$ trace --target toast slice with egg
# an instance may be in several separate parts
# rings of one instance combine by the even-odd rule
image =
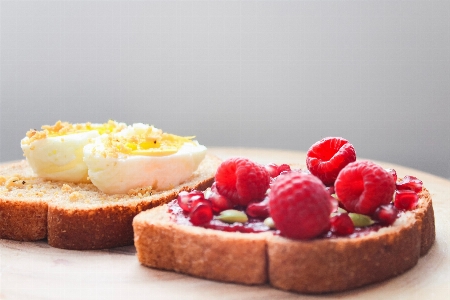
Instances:
[[[140,212],[164,204],[175,198],[180,191],[197,189],[204,190],[213,183],[215,172],[222,160],[208,153],[197,169],[189,179],[181,184],[163,191],[154,191],[146,189],[138,189],[132,190],[127,194],[105,194],[91,183],[73,183],[47,180],[35,175],[26,161],[21,161],[0,165],[0,238],[24,241],[33,241],[47,238],[49,244],[54,247],[81,250],[109,248],[133,244],[133,238],[132,219]]]
[[[226,232],[183,224],[178,224],[169,210],[169,206],[165,205],[139,213],[133,220],[134,240],[138,259],[143,266],[174,271],[208,279],[246,284],[269,284],[276,288],[303,293],[324,293],[348,290],[387,279],[399,275],[416,265],[420,257],[429,252],[435,238],[434,214],[430,193],[424,188],[420,195],[419,203],[416,209],[403,213],[394,224],[360,237],[319,238],[312,240],[293,240],[282,237],[271,232],[255,233]]]

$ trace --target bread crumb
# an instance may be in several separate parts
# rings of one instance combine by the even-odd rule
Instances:
[[[9,190],[11,190],[15,187],[16,188],[20,188],[24,187],[26,183],[25,181],[20,179],[20,178],[16,176],[13,176],[8,179],[7,179],[5,183],[5,187]]]
[[[72,192],[72,190],[73,190],[71,186],[67,184],[63,184],[62,188],[60,189],[64,192]]]
[[[36,129],[30,129],[26,134],[26,135],[28,138],[27,140],[23,140],[22,143],[25,144],[30,144],[35,140],[43,139],[47,137],[47,135],[46,133],[41,131],[37,131]]]
[[[69,200],[73,202],[83,198],[83,195],[80,193],[76,191],[74,192],[72,192],[69,196]]]
[[[135,189],[130,189],[127,194],[130,196],[137,196],[141,198],[144,197],[152,195],[152,186],[148,186],[148,187],[139,188]]]
[[[6,181],[7,180],[6,177],[2,176],[0,176],[0,185],[4,184]]]
[[[77,133],[81,131],[85,131],[96,130],[100,133],[118,132],[127,127],[125,123],[118,123],[112,120],[110,120],[106,123],[98,125],[99,124],[93,124],[89,122],[85,123],[76,124],[72,124],[68,122],[63,122],[59,120],[53,125],[45,125],[41,127],[44,130],[40,131],[33,129],[29,130],[26,134],[27,138],[22,140],[21,143],[30,145],[34,141],[46,138],[50,136],[63,136],[72,133]]]

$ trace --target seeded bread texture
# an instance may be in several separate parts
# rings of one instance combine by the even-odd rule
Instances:
[[[167,203],[176,197],[179,191],[197,189],[204,190],[213,183],[215,172],[221,162],[219,158],[208,154],[188,181],[167,191],[153,193],[147,189],[138,190],[128,195],[108,195],[103,193],[90,183],[79,183],[79,184],[49,181],[34,176],[26,161],[11,163],[0,166],[0,238],[24,241],[33,241],[47,238],[49,245],[60,248],[81,250],[109,248],[133,244],[133,238],[132,219],[141,211]]]
[[[384,280],[403,273],[417,264],[419,257],[426,254],[433,244],[435,238],[434,217],[431,196],[425,188],[421,193],[418,207],[413,211],[407,212],[392,225],[363,237],[355,238],[317,239],[308,241],[298,241],[285,238],[271,233],[251,234],[219,231],[177,224],[171,219],[167,204],[141,213],[133,219],[134,236],[138,260],[145,266],[174,271],[214,280],[247,284],[260,284],[267,283],[279,289],[303,293],[316,294],[343,291]]]

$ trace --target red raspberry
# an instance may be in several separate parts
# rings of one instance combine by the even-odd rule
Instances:
[[[279,177],[274,183],[269,194],[269,210],[277,229],[280,230],[281,235],[295,239],[308,239],[315,238],[330,229],[330,214],[334,208],[331,204],[330,196],[324,185],[317,177],[297,172],[292,172]]]
[[[312,145],[308,151],[306,161],[307,167],[312,174],[320,178],[327,187],[333,185],[340,171],[348,164],[356,160],[356,154],[353,145],[343,138],[335,137],[329,137],[321,140]]]
[[[278,176],[283,172],[290,172],[291,170],[291,169],[290,165],[286,164],[283,164],[279,165],[272,163],[271,163],[264,166],[265,168],[268,172],[270,176],[270,177],[274,178]]]
[[[347,211],[361,214],[372,215],[379,206],[390,203],[393,199],[393,195],[395,190],[395,183],[392,175],[380,166],[374,163],[367,161],[359,161],[348,164],[339,174],[335,183],[335,190],[338,198]]]
[[[267,171],[264,167],[245,158],[232,158],[223,162],[219,167],[216,173],[215,178],[217,191],[222,195],[226,197],[236,205],[240,205],[245,206],[252,202],[261,201],[264,197],[266,192],[269,187],[270,177]]]
[[[278,165],[274,164],[275,163],[271,163],[266,165],[265,164],[265,168],[268,172],[270,176],[270,177],[274,178],[278,176],[279,174],[278,169]]]
[[[386,169],[385,170],[393,176],[394,180],[394,182],[397,182],[397,174],[395,169],[390,168]]]

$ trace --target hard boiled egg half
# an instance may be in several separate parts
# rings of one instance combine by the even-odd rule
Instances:
[[[138,123],[129,126],[121,131],[102,135],[94,139],[92,143],[86,145],[83,150],[85,162],[88,168],[88,174],[92,183],[105,193],[110,194],[124,194],[139,188],[149,188],[153,190],[166,190],[174,187],[187,180],[197,168],[206,154],[206,147],[200,144],[191,137],[183,137],[163,132],[159,129],[149,125]]]
[[[113,121],[102,124],[93,124],[89,123],[75,124],[59,121],[51,126],[42,126],[42,131],[34,130],[27,131],[26,137],[21,140],[21,147],[28,162],[36,175],[45,179],[72,182],[88,182],[88,170],[86,165],[83,160],[83,147],[90,142],[91,139],[98,137],[102,134],[116,132],[126,128],[126,124]]]

